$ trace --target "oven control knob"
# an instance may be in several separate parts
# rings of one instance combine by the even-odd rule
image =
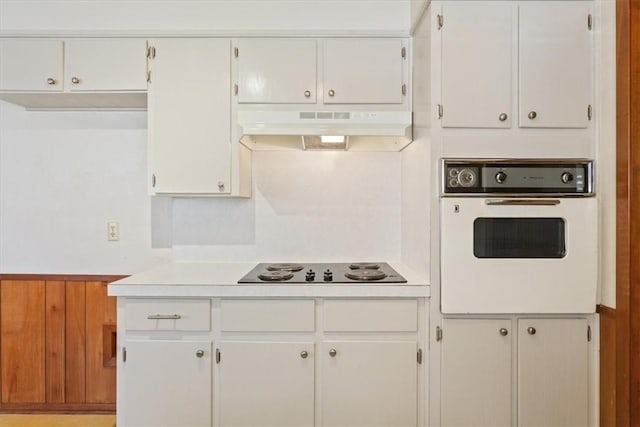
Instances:
[[[324,281],[331,281],[333,280],[332,273],[331,271],[327,269],[324,273],[323,275]]]
[[[573,174],[569,172],[565,172],[561,175],[561,179],[564,184],[566,184],[572,182],[574,178]]]
[[[305,280],[309,282],[315,280],[315,272],[311,269],[306,273],[305,278]]]
[[[461,169],[458,175],[458,183],[463,187],[471,187],[475,185],[477,180],[476,174],[473,170],[469,169]]]
[[[497,174],[496,172],[495,178],[496,182],[500,184],[505,182],[507,179],[507,175],[505,172],[501,171],[500,170]]]

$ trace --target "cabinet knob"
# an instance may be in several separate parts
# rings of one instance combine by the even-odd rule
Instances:
[[[499,120],[502,122],[506,121],[508,117],[509,116],[505,113],[501,113],[499,116]]]
[[[53,78],[48,78],[47,80],[47,84],[51,85],[55,85],[56,84],[56,80]]]
[[[74,84],[78,84],[80,83],[80,79],[79,78],[74,76],[74,77],[71,78],[71,82]]]
[[[197,350],[196,352],[196,356],[197,358],[201,358],[203,357],[205,353],[204,350]]]
[[[329,354],[331,357],[335,357],[337,355],[337,351],[335,349],[331,349],[329,350]]]
[[[528,114],[528,118],[532,120],[536,118],[537,117],[537,113],[534,111],[530,111]]]
[[[499,331],[500,335],[503,336],[507,336],[508,334],[508,330],[505,328],[501,328]]]
[[[225,187],[225,185],[223,181],[218,181],[217,185],[219,190],[220,191],[224,191]]]
[[[335,95],[335,91],[332,89],[331,88],[328,92],[328,94],[331,98],[332,97]]]
[[[535,335],[536,333],[536,328],[532,327],[528,327],[527,330],[527,332],[531,335]]]
[[[306,359],[308,356],[308,352],[306,351],[301,351],[300,356],[301,358]]]
[[[304,95],[307,99],[308,98],[311,96],[311,92],[308,90],[307,89],[304,93]]]

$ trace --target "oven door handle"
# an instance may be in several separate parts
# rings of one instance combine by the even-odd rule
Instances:
[[[502,206],[500,205],[532,206],[554,206],[560,204],[560,200],[556,199],[486,199],[486,205],[495,205]]]

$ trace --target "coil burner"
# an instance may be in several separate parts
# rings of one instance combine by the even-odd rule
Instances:
[[[371,281],[380,280],[385,278],[388,276],[384,272],[374,269],[355,269],[351,271],[346,273],[345,272],[345,277],[353,280],[364,281]]]
[[[274,271],[268,271],[258,274],[258,278],[265,281],[285,281],[291,279],[295,275],[291,271],[285,270],[278,270]]]
[[[352,263],[348,266],[352,270],[364,269],[369,270],[378,270],[380,267],[380,265],[376,263],[359,262],[357,263]]]
[[[270,264],[267,268],[268,271],[284,271],[295,272],[299,271],[303,269],[303,267],[301,264],[291,263],[277,263],[275,264]]]

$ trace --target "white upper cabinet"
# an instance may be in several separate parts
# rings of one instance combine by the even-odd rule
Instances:
[[[237,55],[238,71],[238,103],[316,103],[316,78],[317,44],[316,40],[304,39],[243,39],[237,41],[234,51]]]
[[[146,41],[142,39],[74,39],[67,42],[68,68],[65,79],[65,86],[71,91],[147,91],[146,72]]]
[[[440,75],[441,103],[438,110],[443,128],[587,128],[590,120],[593,91],[592,78],[593,70],[592,3],[582,1],[558,1],[554,2],[517,3],[449,2],[444,4],[434,23],[435,31],[440,33],[441,65]]]
[[[403,91],[403,63],[406,59],[406,48],[403,52],[403,41],[399,39],[324,39],[323,44],[323,82],[324,104],[402,104],[404,98]]]
[[[229,39],[201,38],[181,38],[177,39],[155,39],[151,44],[157,55],[148,62],[151,75],[148,97],[148,116],[150,167],[152,175],[152,194],[228,194],[231,190],[230,78],[231,44]]]
[[[521,5],[519,11],[519,122],[521,127],[574,128],[586,128],[588,124],[588,112],[591,96],[592,42],[590,26],[591,5],[582,3],[559,5]]]
[[[487,5],[451,4],[443,5],[443,14],[446,18],[446,23],[442,29],[442,103],[446,111],[442,118],[442,127],[510,128],[512,119],[512,91],[513,17],[514,6],[508,5]]]
[[[23,39],[6,39],[0,41],[0,91],[34,91],[59,92],[63,90],[63,79],[64,45],[62,40]]]

